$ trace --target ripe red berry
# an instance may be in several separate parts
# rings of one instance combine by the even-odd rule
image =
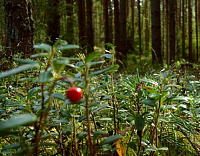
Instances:
[[[72,102],[79,102],[77,101],[81,100],[82,96],[82,92],[81,88],[77,87],[71,87],[67,89],[66,94],[67,98]]]

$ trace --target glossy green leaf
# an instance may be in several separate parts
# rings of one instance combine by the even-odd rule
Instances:
[[[35,87],[37,88],[33,88],[28,91],[28,99],[31,99],[29,98],[33,97],[33,95],[40,91],[40,87]]]
[[[59,46],[64,46],[68,44],[68,42],[64,40],[60,39],[57,39],[55,43],[54,42],[54,47],[57,48]]]
[[[113,58],[112,54],[103,54],[103,56],[102,54],[100,58],[103,58],[104,57],[108,59],[112,59]]]
[[[100,144],[103,145],[111,143],[117,140],[122,138],[122,136],[120,135],[115,135],[111,136],[103,140]]]
[[[145,148],[145,151],[156,151],[157,149],[158,148],[152,146],[150,147]]]
[[[0,79],[3,78],[11,76],[22,72],[35,67],[39,67],[38,63],[34,64],[29,64],[23,65],[17,68],[12,69],[4,72],[0,73]]]
[[[24,64],[37,64],[38,63],[39,65],[40,61],[37,61],[29,59],[21,59],[15,58],[14,60],[17,62]]]
[[[31,58],[42,57],[49,57],[50,55],[50,53],[36,53],[38,54],[34,54],[30,56]]]
[[[90,67],[94,65],[101,64],[105,62],[105,60],[101,61],[89,62],[89,65]]]
[[[101,52],[99,51],[100,52],[95,52],[91,53],[87,56],[85,61],[87,62],[85,63],[89,63],[90,62],[98,56]]]
[[[7,146],[3,148],[3,150],[10,149],[16,149],[22,146],[21,145],[20,143],[15,143],[17,144],[12,144]]]
[[[77,49],[81,48],[77,45],[70,44],[68,45],[60,46],[56,49],[61,50],[67,50],[73,49]]]
[[[148,83],[158,86],[158,83],[157,82],[150,79],[140,79],[141,82]]]
[[[160,147],[162,148],[157,148],[157,150],[162,150],[166,151],[169,150],[168,147]]]
[[[13,128],[15,128],[19,126],[26,125],[32,123],[36,121],[36,116],[32,114],[23,114],[25,115],[20,115],[12,117],[6,121],[1,122],[0,125],[0,133],[3,133]]]
[[[57,58],[52,60],[52,64],[54,69],[56,73],[60,74],[60,73],[66,66],[69,62],[69,59],[68,58],[60,57],[62,58]]]
[[[39,83],[43,83],[50,82],[52,80],[53,76],[52,72],[49,70],[47,71],[42,71],[39,76],[38,81]]]
[[[43,44],[40,44],[34,45],[34,48],[39,50],[43,50],[49,52],[53,51],[52,50],[52,47],[50,45],[42,43]]]
[[[171,99],[171,101],[180,101],[189,102],[190,98],[188,97],[182,96],[178,96],[176,97]]]
[[[151,107],[156,107],[156,100],[154,100],[146,99],[142,101],[142,103]]]
[[[138,114],[136,114],[135,121],[135,126],[138,131],[142,131],[145,125],[145,120],[143,116]]]
[[[127,143],[128,147],[132,148],[134,150],[138,149],[137,148],[137,144],[136,146],[135,142],[131,142]]]
[[[53,93],[52,96],[53,97],[63,101],[67,100],[66,99],[66,98],[63,94],[59,93]]]
[[[94,72],[90,74],[92,75],[96,75],[108,72],[112,72],[117,70],[119,67],[119,65],[115,65],[110,67]]]

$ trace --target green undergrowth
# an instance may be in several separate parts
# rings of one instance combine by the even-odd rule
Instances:
[[[38,52],[29,59],[15,59],[16,64],[16,68],[0,73],[0,114],[1,118],[0,127],[0,149],[1,155],[74,155],[105,155],[109,156],[158,155],[169,156],[186,155],[199,155],[200,151],[200,128],[199,124],[200,118],[200,82],[198,78],[198,74],[193,74],[187,70],[178,62],[168,68],[157,71],[150,71],[140,75],[140,70],[135,70],[134,74],[119,74],[117,71],[119,66],[115,64],[115,53],[113,49],[108,53],[98,50],[86,56],[78,52],[77,58],[67,58],[61,56],[60,51],[72,49],[77,50],[79,47],[75,45],[70,45],[59,39],[53,47],[46,44],[39,44],[34,46]],[[80,87],[83,91],[83,98],[78,103],[71,103],[65,96],[66,91],[71,85]]]

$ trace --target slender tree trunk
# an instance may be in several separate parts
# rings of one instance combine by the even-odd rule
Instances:
[[[115,42],[114,41],[116,48],[116,54],[117,62],[119,63],[121,61],[121,57],[119,49],[121,48],[119,48],[120,44],[120,26],[119,11],[119,4],[118,0],[114,0],[114,30],[115,28],[114,33],[115,31],[114,35],[115,34],[114,38]]]
[[[198,45],[199,40],[198,31],[198,15],[199,17],[198,10],[198,4],[197,0],[195,0],[195,14],[196,28],[196,63],[198,63],[198,57],[199,49],[198,51],[199,47],[199,43]]]
[[[109,35],[110,34],[109,31],[109,21],[108,6],[108,0],[103,0],[103,6],[104,20],[104,29],[105,43],[109,43],[110,42]],[[108,50],[109,50],[109,47],[107,46],[104,47]]]
[[[141,28],[141,13],[140,0],[137,1],[138,13],[138,29],[139,43],[139,47],[140,59],[141,61],[142,51],[142,41]]]
[[[87,53],[90,53],[94,51],[94,35],[93,20],[93,1],[91,0],[86,0],[87,16]]]
[[[135,43],[134,37],[135,39],[135,32],[134,28],[135,24],[134,25],[135,21],[135,13],[134,12],[135,8],[134,10],[135,6],[135,0],[131,0],[131,22],[132,26],[131,33],[131,41],[133,42],[131,42],[133,46],[133,54],[135,50],[134,46],[135,48],[134,43],[135,45],[134,41]]]
[[[127,53],[127,40],[126,25],[127,21],[126,16],[126,8],[127,10],[126,4],[126,0],[120,0],[120,51],[122,54],[122,61],[124,65],[126,65]]]
[[[79,45],[83,48],[85,47],[87,43],[86,26],[86,20],[85,16],[86,18],[85,7],[85,0],[79,0],[77,1],[78,5],[78,19],[79,35]]]
[[[176,35],[175,26],[175,2],[174,0],[170,0],[170,21],[169,25],[170,23],[170,29],[169,27],[170,31],[170,63],[176,62],[175,61],[175,46],[176,44],[175,39],[176,41],[175,33]]]
[[[169,45],[169,41],[170,40],[169,33],[170,35],[169,30],[169,15],[170,17],[169,12],[169,0],[166,0],[166,62],[169,66],[170,62],[170,59],[169,48],[170,50]]]
[[[145,0],[145,50],[149,50],[149,5],[148,0]]]
[[[46,12],[47,16],[47,32],[48,42],[52,45],[53,45],[55,41],[59,38],[60,32],[60,23],[59,6],[59,1],[61,0],[56,1],[48,0],[47,4],[48,4]]]
[[[13,54],[20,52],[24,53],[23,54],[22,56],[26,58],[27,57],[34,53],[33,46],[33,34],[34,30],[33,23],[32,14],[31,1],[29,0],[4,0],[5,13],[6,37],[6,53],[5,57],[8,59],[12,60]]]
[[[192,3],[191,5],[192,1],[190,0],[188,2],[188,29],[189,43],[189,59],[188,57],[189,61],[189,62],[193,62],[193,54],[192,39],[192,33],[193,35],[192,28]]]
[[[66,26],[67,28],[66,39],[68,42],[69,43],[73,43],[74,41],[74,24],[73,9],[73,0],[66,0],[67,5],[66,10],[67,18],[67,22]]]
[[[109,5],[108,3],[109,7],[108,5],[109,9],[108,7],[109,11],[109,13],[108,11],[109,15],[109,42],[112,43],[113,43],[113,9],[112,2],[113,1],[109,0]]]
[[[182,0],[182,58],[185,59],[186,59],[185,44],[185,37],[186,35],[185,30],[186,32],[185,27],[185,0]]]
[[[163,61],[161,47],[161,28],[160,11],[160,0],[151,0],[151,15],[152,19],[151,17],[152,23],[152,64],[154,64],[158,63],[162,65],[163,65]]]

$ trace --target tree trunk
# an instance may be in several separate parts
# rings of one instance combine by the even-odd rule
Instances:
[[[121,54],[121,59],[123,63],[124,66],[126,66],[127,50],[127,40],[126,25],[127,20],[126,17],[126,8],[127,10],[126,3],[127,5],[126,0],[120,0],[120,45],[119,49],[120,47],[119,51],[120,51],[122,55]]]
[[[86,18],[85,14],[86,16],[85,9],[85,0],[79,0],[77,1],[78,5],[78,19],[79,35],[79,45],[83,48],[85,47],[87,43],[86,36],[87,36],[86,33],[86,20],[85,16]]]
[[[149,5],[148,0],[145,0],[145,50],[149,50]]]
[[[152,19],[151,17],[152,27],[152,64],[160,63],[158,64],[163,65],[163,61],[161,47],[161,28],[160,11],[160,0],[151,0],[151,15]]]
[[[193,54],[192,39],[192,33],[193,35],[192,28],[192,6],[191,2],[192,4],[191,0],[189,0],[188,3],[188,29],[189,43],[189,59],[188,57],[189,61],[188,59],[189,62],[193,62]]]
[[[137,1],[138,13],[138,29],[139,43],[139,47],[140,59],[141,61],[142,51],[142,41],[141,36],[142,38],[141,31],[141,14],[140,16],[141,13],[140,0]]]
[[[29,0],[4,0],[5,14],[6,35],[6,53],[5,57],[11,60],[12,60],[13,54],[18,54],[16,53],[22,52],[24,58],[29,57],[34,52],[33,45],[33,34],[34,30],[33,23],[32,14],[31,1]]]
[[[198,15],[199,17],[198,10],[198,4],[197,0],[195,0],[195,15],[196,29],[196,63],[198,63],[198,57],[199,49],[198,51],[199,47],[199,43],[198,45],[199,40],[198,29]]]
[[[86,0],[87,16],[87,53],[90,53],[94,51],[94,35],[93,20],[93,12],[91,11],[93,11],[92,7],[93,9],[93,4],[92,0]]]
[[[59,6],[59,2],[60,0],[55,1],[49,0],[48,0],[47,4],[47,8],[46,12],[47,16],[47,38],[48,36],[47,40],[49,44],[53,45],[55,41],[59,38],[60,32],[60,23]]]
[[[109,42],[112,43],[113,43],[113,9],[112,2],[113,1],[109,0],[109,5],[108,3],[109,7],[108,10],[109,8],[109,13],[108,11],[109,15],[109,22],[110,20],[109,25]]]
[[[175,44],[176,46],[175,41],[176,37],[175,36],[176,31],[175,30],[175,2],[174,0],[170,0],[170,21],[169,23],[170,27],[169,25],[170,33],[170,63],[176,62],[175,61]]]
[[[186,59],[185,44],[185,37],[186,35],[185,30],[186,32],[185,27],[185,0],[182,0],[182,58],[185,59]]]
[[[109,21],[108,6],[108,0],[103,0],[103,7],[104,21],[104,29],[105,43],[109,43],[110,42],[109,35],[110,34],[109,31]],[[109,50],[109,47],[107,46],[105,46],[105,49]]]
[[[115,31],[114,35],[115,34],[114,38],[115,42],[114,41],[116,48],[116,54],[117,62],[118,60],[119,62],[121,57],[119,49],[120,41],[120,27],[119,12],[119,4],[118,0],[114,0],[114,33]]]
[[[135,0],[131,0],[131,23],[132,27],[131,34],[131,39],[132,43],[131,41],[132,45],[133,49],[132,48],[134,54],[135,49],[134,46],[135,39],[134,41],[135,36],[135,32],[134,27],[135,23],[134,25],[135,21],[135,13],[134,12],[135,8],[134,10],[135,6]]]
[[[67,5],[66,10],[67,18],[67,22],[66,26],[67,28],[66,39],[68,42],[69,43],[73,43],[74,41],[74,23],[73,25],[74,20],[72,19],[74,19],[73,14],[73,0],[66,0]]]

